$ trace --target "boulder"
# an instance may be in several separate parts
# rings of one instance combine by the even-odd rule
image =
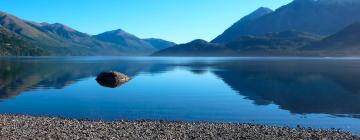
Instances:
[[[108,72],[103,72],[98,75],[96,79],[97,82],[101,85],[106,87],[115,88],[129,81],[132,78],[130,78],[124,74],[117,72],[110,71]]]

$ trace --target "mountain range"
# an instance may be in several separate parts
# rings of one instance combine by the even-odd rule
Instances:
[[[209,55],[214,56],[237,56],[241,55],[258,56],[276,56],[280,55],[295,56],[303,56],[352,55],[360,55],[360,13],[360,1],[356,0],[294,0],[294,1],[274,11],[268,8],[261,7],[238,21],[213,40],[207,44],[203,43],[202,46],[209,46],[207,47],[194,47],[194,42],[186,43],[162,50],[152,55],[159,56],[164,55],[167,56],[177,55],[192,56],[205,56]],[[221,49],[213,46],[222,46]]]
[[[260,35],[256,36],[250,35],[240,37],[237,39],[228,43],[222,44],[207,42],[202,39],[201,44],[197,43],[200,42],[196,40],[189,43],[182,44],[156,52],[152,55],[159,56],[209,56],[225,56],[234,55],[232,56],[241,55],[294,55],[301,52],[298,51],[304,46],[307,46],[313,43],[320,41],[322,38],[322,36],[310,33],[294,31],[287,31],[276,33],[269,33],[264,35]]]
[[[294,1],[277,9],[278,10],[273,11],[267,8],[261,8],[252,13],[248,16],[245,17],[233,25],[222,34],[212,41],[214,43],[218,43],[229,42],[243,35],[260,35],[272,32],[281,32],[291,30],[303,31],[326,36],[330,35],[336,32],[357,21],[360,21],[360,11],[360,1],[356,0],[294,0]]]
[[[51,55],[142,55],[149,54],[158,50],[158,48],[165,48],[171,46],[155,46],[147,41],[139,38],[133,35],[122,30],[118,30],[106,32],[98,35],[93,36],[85,33],[80,32],[65,25],[58,23],[53,24],[45,23],[39,23],[31,21],[24,20],[10,14],[2,12],[0,12],[0,25],[11,33],[16,35],[22,40],[28,44],[45,50]],[[173,44],[172,42],[168,42],[169,44]],[[15,54],[9,54],[12,55],[17,55]]]
[[[3,29],[2,38],[9,40],[9,38],[16,42],[22,42],[17,44],[13,43],[1,42],[3,45],[1,55],[147,55],[152,54],[156,56],[208,56],[220,56],[259,55],[263,56],[286,55],[292,56],[305,55],[360,55],[360,48],[359,37],[360,33],[360,0],[295,0],[294,1],[275,10],[263,7],[259,8],[253,12],[236,22],[217,37],[209,42],[199,39],[187,43],[176,45],[175,43],[160,39],[142,39],[125,31],[120,29],[106,32],[96,35],[91,35],[77,31],[65,25],[58,23],[53,24],[45,23],[40,23],[24,20],[10,14],[0,12],[0,25]],[[14,52],[22,52],[17,50],[25,49],[22,54]]]

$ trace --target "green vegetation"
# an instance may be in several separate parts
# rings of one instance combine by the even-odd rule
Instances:
[[[21,39],[21,38],[1,27],[0,28],[0,56],[32,56],[45,55],[48,53],[47,52]]]

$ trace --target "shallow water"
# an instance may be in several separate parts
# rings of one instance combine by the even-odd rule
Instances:
[[[232,122],[266,124],[295,127],[299,125],[304,127],[325,128],[338,128],[360,134],[360,58],[312,58],[290,57],[250,57],[232,58],[198,57],[194,58],[186,57],[175,57],[171,58],[161,57],[17,57],[2,57],[0,61],[0,114],[20,114],[42,116],[59,116],[67,118],[102,120],[156,120],[189,121]],[[132,77],[131,81],[117,88],[111,88],[103,87],[96,82],[95,78],[100,72],[109,70],[119,71]]]

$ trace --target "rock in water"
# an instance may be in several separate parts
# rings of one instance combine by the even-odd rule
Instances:
[[[96,79],[97,82],[101,85],[106,87],[115,88],[129,81],[130,79],[129,77],[124,74],[123,74],[119,72],[115,72],[111,71],[109,72],[103,72],[98,75]]]

